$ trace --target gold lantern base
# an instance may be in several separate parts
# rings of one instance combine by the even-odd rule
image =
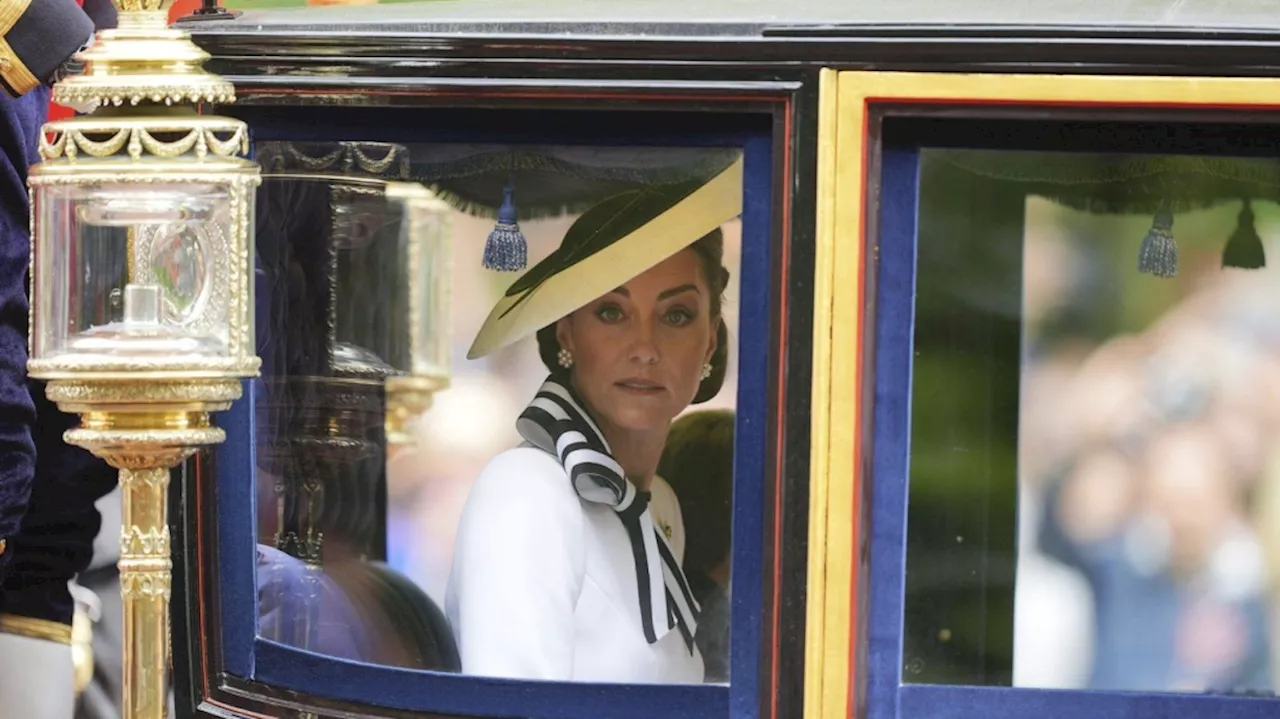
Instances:
[[[81,415],[82,425],[65,433],[64,440],[94,453],[119,470],[122,489],[122,522],[119,567],[124,613],[124,716],[128,719],[165,719],[167,712],[167,670],[169,663],[169,601],[173,579],[167,516],[170,470],[202,447],[223,442],[225,433],[210,423],[209,413],[227,409],[241,394],[240,380],[229,378],[175,380],[117,379],[59,379],[48,382],[46,394],[63,411]]]

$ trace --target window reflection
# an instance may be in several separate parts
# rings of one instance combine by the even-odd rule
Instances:
[[[930,150],[922,163],[903,680],[907,681],[1146,691],[1270,693],[1277,684],[1275,564],[1280,557],[1275,440],[1280,429],[1280,284],[1274,267],[1249,268],[1280,247],[1275,162],[1206,158],[1094,156]],[[1153,232],[1170,223],[1176,267],[1155,268],[1149,260]]]
[[[413,265],[426,285],[439,269],[414,260],[420,253],[413,237],[410,211],[388,192],[410,178],[406,147],[382,143],[266,144],[258,152],[269,173],[258,196],[257,264],[258,348],[265,365],[256,392],[257,434],[260,634],[281,643],[349,659],[418,669],[457,670],[460,660],[440,604],[386,562],[386,385],[413,374],[415,349],[405,321],[411,314],[413,279],[405,269]]]

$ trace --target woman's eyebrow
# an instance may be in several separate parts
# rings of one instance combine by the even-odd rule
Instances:
[[[659,294],[658,298],[659,302],[668,298],[682,293],[691,291],[696,293],[700,293],[699,288],[693,284],[686,284],[663,291]]]

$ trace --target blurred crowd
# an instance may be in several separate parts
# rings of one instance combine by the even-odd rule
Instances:
[[[1216,246],[1196,243],[1196,233],[1226,237],[1236,207],[1189,214],[1180,275],[1172,281],[1118,272],[1126,285],[1114,312],[1128,315],[1108,337],[1062,334],[1049,341],[1041,330],[1067,307],[1104,301],[1077,278],[1089,272],[1078,241],[1082,234],[1104,241],[1141,232],[1143,217],[1090,218],[1037,200],[1029,204],[1026,267],[1026,323],[1019,440],[1020,542],[1015,625],[1015,685],[1120,690],[1261,693],[1274,691],[1278,677],[1274,626],[1280,603],[1275,587],[1280,567],[1280,365],[1280,274],[1275,266],[1255,271],[1221,269]],[[1258,227],[1263,240],[1280,235],[1273,206]],[[1267,242],[1272,257],[1280,257],[1280,244]]]

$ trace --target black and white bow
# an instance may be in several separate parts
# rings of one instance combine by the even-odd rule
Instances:
[[[699,610],[683,572],[664,536],[654,525],[649,507],[649,493],[638,490],[612,456],[608,443],[571,388],[549,377],[517,421],[517,429],[525,440],[558,458],[582,500],[610,506],[618,514],[629,536],[637,574],[638,596],[644,634],[649,643],[655,643],[673,628],[679,628],[691,653]]]

